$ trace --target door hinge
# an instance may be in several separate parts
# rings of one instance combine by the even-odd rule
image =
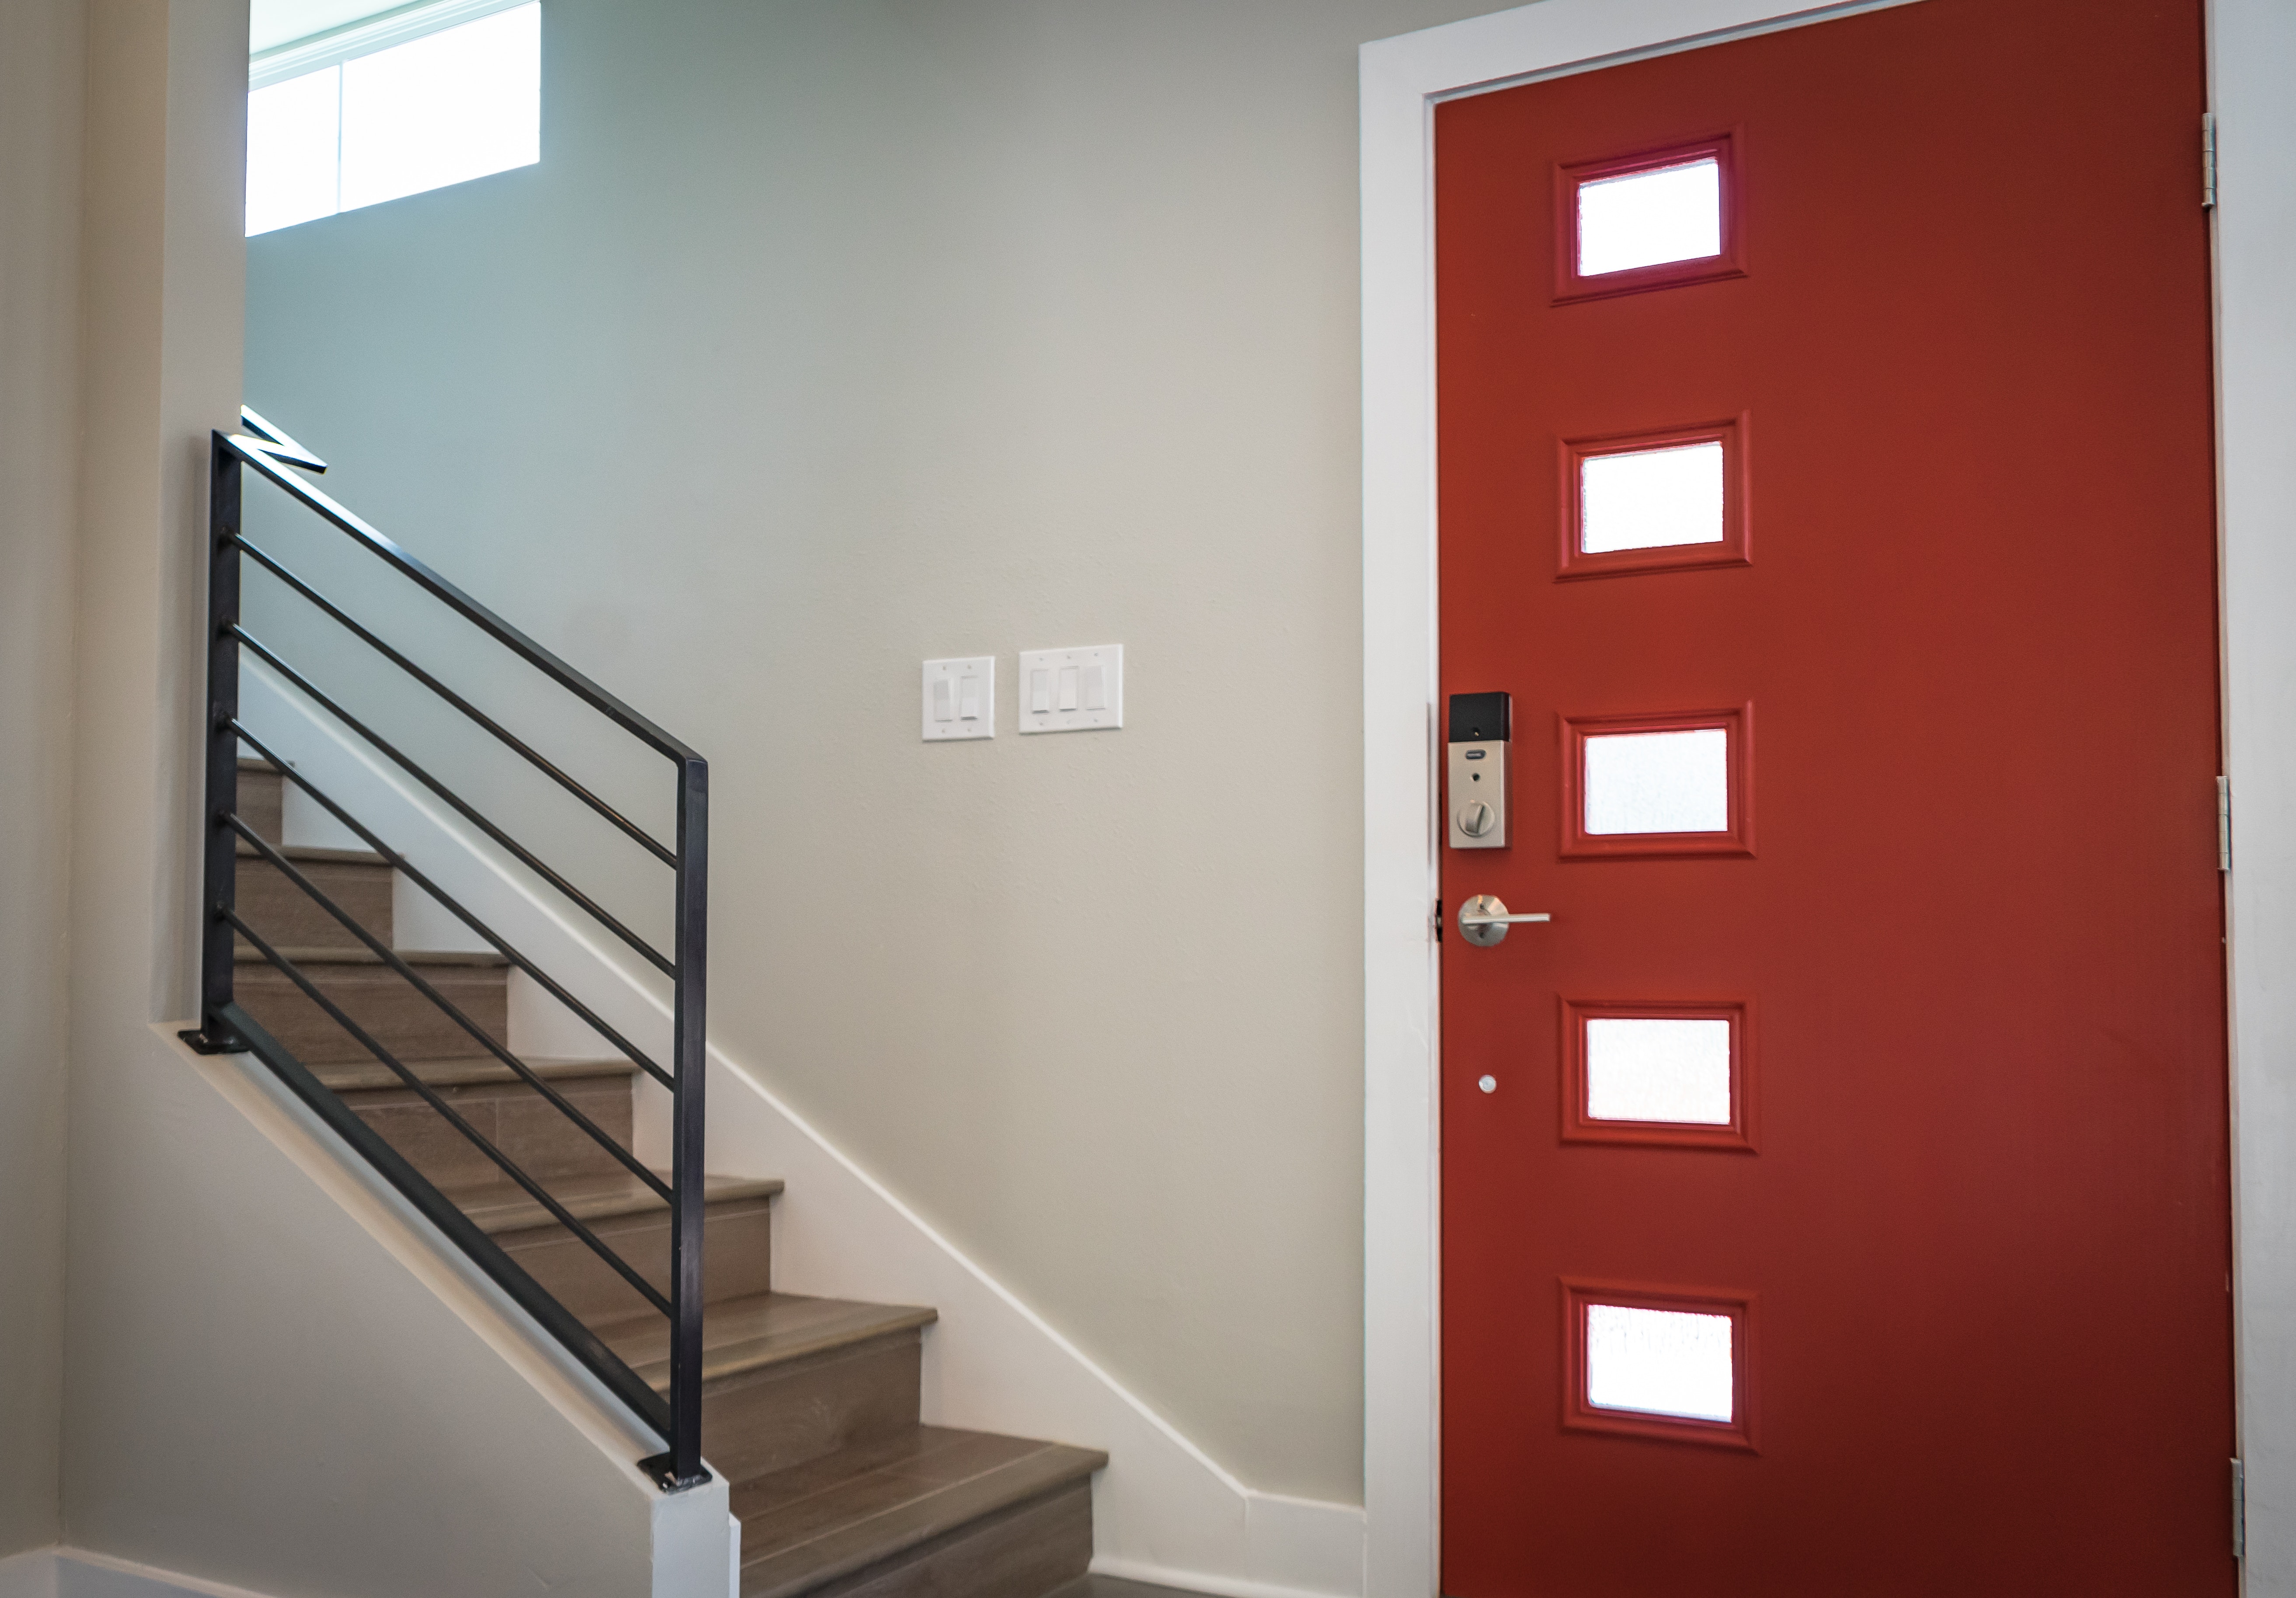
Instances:
[[[1433,916],[1433,926],[1434,940],[1439,944],[1443,938],[1443,924],[1442,902],[1439,897],[1435,900]]]
[[[2231,795],[2228,777],[2220,774],[2217,779],[2217,804],[2218,864],[2220,872],[2229,872],[2231,862],[2232,832]]]
[[[2215,208],[2217,201],[2217,132],[2214,113],[2203,113],[2202,120],[2202,203],[2204,209]]]
[[[2243,1559],[2245,1552],[2244,1473],[2243,1461],[2236,1458],[2230,1461],[2231,1516],[2232,1556],[2236,1560]]]

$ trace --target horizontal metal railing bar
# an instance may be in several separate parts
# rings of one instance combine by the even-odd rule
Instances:
[[[411,758],[376,733],[242,627],[233,623],[228,632],[340,722],[402,767],[573,903],[672,979],[678,975],[676,966],[603,908]]]
[[[676,867],[678,856],[619,812],[545,757],[380,637],[270,554],[242,536],[233,535],[231,542],[361,640],[470,718],[665,864]]]
[[[668,1301],[554,1197],[455,1111],[439,1094],[388,1051],[320,990],[301,970],[260,937],[234,909],[217,906],[217,914],[243,935],[265,959],[283,974],[360,1045],[393,1072],[494,1162],[516,1184],[668,1318],[676,1318]]]
[[[507,622],[320,490],[287,471],[273,451],[277,447],[251,437],[216,434],[217,444],[338,528],[560,685],[660,754],[680,763],[693,757],[693,750]]]
[[[390,864],[539,985],[612,1046],[666,1087],[674,1087],[674,1078],[576,996],[358,820],[301,772],[287,763],[234,717],[227,724],[243,743],[258,751],[283,778],[294,783]]]
[[[667,1203],[672,1201],[672,1190],[632,1154],[516,1056],[438,990],[396,952],[379,939],[235,813],[226,816],[226,822],[262,856],[396,972],[550,1102]]]
[[[216,1017],[330,1128],[371,1164],[403,1196],[644,1423],[668,1439],[672,1425],[668,1401],[514,1261],[503,1248],[245,1012],[235,1003],[224,1007]]]

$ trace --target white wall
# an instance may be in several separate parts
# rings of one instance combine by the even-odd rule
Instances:
[[[57,1521],[57,1439],[61,1394],[65,1021],[65,941],[72,659],[72,526],[75,496],[82,30],[78,0],[12,0],[0,9],[0,553],[7,562],[0,590],[0,1554],[53,1540]]]
[[[1472,0],[882,0],[879,3],[545,0],[544,160],[539,166],[250,241],[248,400],[334,462],[331,489],[712,758],[715,1038],[960,1247],[1252,1487],[1352,1502],[1361,1487],[1360,684],[1354,50],[1361,41],[1480,10]],[[1014,650],[1109,641],[1128,646],[1124,732],[1022,741],[1011,733]],[[926,748],[914,723],[921,659],[993,651],[1004,659],[999,738]],[[623,903],[644,879],[538,802],[530,824]],[[466,661],[427,619],[422,642]]]

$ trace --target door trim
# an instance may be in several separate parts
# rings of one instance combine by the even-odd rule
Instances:
[[[1439,1571],[1439,1012],[1434,910],[1439,856],[1432,164],[1432,108],[1440,101],[1920,0],[1866,0],[1814,7],[1764,0],[1545,0],[1513,10],[1365,45],[1359,61],[1364,471],[1365,1591],[1374,1598],[1433,1598]],[[2296,610],[2295,459],[2275,441],[2296,430],[2296,319],[2278,280],[2296,240],[2296,102],[2276,92],[2272,64],[2296,55],[2296,18],[2280,0],[2210,0],[2209,58],[2223,161],[2216,225],[2226,763],[2238,800],[2235,867],[2228,886],[2232,1021],[2238,1407],[2247,1496],[2248,1591],[2296,1591],[2296,1262],[2278,1242],[2295,1232],[2296,1109],[2296,985],[2274,986],[2273,972],[2296,967],[2296,701],[2274,687],[2296,673],[2296,635],[2275,620]]]

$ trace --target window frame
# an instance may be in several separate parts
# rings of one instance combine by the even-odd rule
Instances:
[[[1556,248],[1554,303],[1560,304],[1603,299],[1666,288],[1745,276],[1743,196],[1739,151],[1742,131],[1734,127],[1698,138],[1640,148],[1626,152],[1556,165],[1554,184]],[[1716,254],[1593,275],[1579,274],[1579,190],[1590,184],[1690,164],[1711,157],[1718,166],[1720,250]]]
[[[1562,809],[1559,857],[1566,861],[1700,856],[1751,856],[1755,854],[1752,797],[1752,704],[1751,701],[1733,706],[1697,710],[1558,717],[1561,742]],[[1592,833],[1586,828],[1585,748],[1590,740],[1602,737],[1720,729],[1726,733],[1727,827],[1717,832]]]
[[[1562,1423],[1566,1429],[1759,1453],[1758,1292],[1566,1277],[1561,1279],[1564,1340]],[[1733,1417],[1729,1422],[1595,1405],[1589,1397],[1587,1309],[1597,1306],[1728,1317],[1732,1327]]]
[[[1562,1107],[1561,1141],[1568,1143],[1603,1143],[1753,1153],[1758,1150],[1755,1004],[1751,995],[1719,998],[1626,1000],[1561,996]],[[1590,1114],[1587,1023],[1595,1020],[1722,1020],[1730,1026],[1729,1094],[1732,1118],[1725,1124],[1598,1119]]]
[[[1630,573],[1751,565],[1750,414],[1721,420],[1654,430],[1563,438],[1558,441],[1560,559],[1556,578],[1565,580]],[[1584,550],[1584,463],[1590,458],[1656,451],[1710,442],[1721,445],[1723,453],[1723,537],[1712,542],[1644,546],[1591,553]]]

